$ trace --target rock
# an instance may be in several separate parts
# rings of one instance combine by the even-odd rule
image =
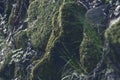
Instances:
[[[86,20],[90,23],[94,25],[95,25],[95,28],[97,26],[98,27],[97,30],[99,33],[103,33],[103,32],[106,28],[108,22],[107,18],[108,20],[108,15],[107,17],[108,13],[108,10],[107,12],[108,6],[109,5],[101,5],[101,6],[93,8],[87,11],[86,16]]]
[[[105,12],[108,5],[104,5],[94,8],[91,9],[87,11],[85,18],[86,18],[84,24],[84,37],[80,47],[80,61],[82,65],[88,73],[92,71],[96,66],[97,68],[97,64],[101,61],[100,60],[102,57],[102,49],[104,45],[104,32],[106,28],[107,16],[106,17],[104,10]]]
[[[50,38],[47,45],[45,54],[42,59],[38,62],[34,68],[32,73],[33,75],[33,79],[38,79],[38,75],[41,79],[48,80],[61,80],[62,69],[66,63],[65,60],[69,60],[73,58],[77,61],[79,61],[79,46],[82,40],[83,36],[83,26],[84,18],[86,11],[86,9],[81,5],[79,5],[75,3],[66,3],[62,5],[61,6],[58,13],[57,11],[53,19],[53,27],[54,27],[50,36]]]
[[[114,70],[110,72],[107,76],[107,78],[111,77],[116,80],[119,80],[120,76],[120,72],[119,67],[120,69],[120,64],[119,60],[120,60],[119,58],[120,54],[120,35],[119,37],[120,31],[120,18],[117,19],[111,22],[113,23],[111,24],[110,25],[105,32],[105,36],[106,40],[110,41],[109,42],[109,46],[110,50],[108,55],[107,58],[106,65],[108,65],[107,69],[109,70],[111,69]],[[107,80],[109,80],[108,78]]]
[[[119,28],[120,20],[120,16],[119,18],[112,20],[110,24],[109,29],[108,27],[105,33],[105,35],[106,39],[111,40],[109,41],[113,44],[118,44],[119,46],[120,42],[120,38],[118,34],[119,34],[119,32],[120,26]]]
[[[41,50],[45,51],[46,46],[48,42],[52,29],[53,29],[51,24],[52,22],[52,18],[54,14],[58,9],[62,1],[63,0],[59,1],[55,2],[57,3],[52,3],[52,1],[50,1],[50,4],[48,0],[44,0],[38,1],[40,0],[35,0],[33,1],[32,1],[29,7],[28,12],[28,28],[29,26],[28,31],[29,31],[28,33],[32,43],[33,47],[39,50],[41,49]]]

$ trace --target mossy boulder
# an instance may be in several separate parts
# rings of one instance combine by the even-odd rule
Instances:
[[[105,36],[106,40],[109,42],[108,51],[109,51],[106,61],[106,65],[108,66],[107,69],[108,73],[109,71],[109,75],[107,77],[114,75],[115,77],[119,79],[120,77],[120,73],[119,75],[120,71],[119,68],[120,64],[119,60],[120,62],[120,57],[119,59],[120,55],[120,34],[119,36],[120,32],[120,18],[117,19],[110,22],[112,23],[110,25],[105,32]]]
[[[105,16],[103,16],[103,13],[97,13],[95,12],[99,10],[97,9],[100,9],[104,7],[103,5],[102,7],[93,9],[88,11],[86,14],[86,18],[84,24],[84,37],[80,47],[80,61],[82,65],[86,70],[88,73],[92,71],[96,66],[97,68],[97,65],[99,62],[103,54],[101,53],[103,53],[102,49],[104,45],[104,38],[103,31],[105,30],[105,26],[106,25],[102,24],[102,21],[106,19]],[[102,15],[103,17],[99,20],[96,20]],[[102,31],[99,31],[100,28],[102,28]],[[101,27],[104,26],[103,28]]]
[[[104,39],[104,30],[105,32],[107,25],[108,27],[108,16],[104,15],[107,14],[108,7],[107,3],[106,5],[101,5],[99,6],[88,10],[86,14],[86,22],[88,22],[92,25],[93,25],[94,28],[99,35],[100,35],[101,39],[105,40]]]
[[[105,33],[105,35],[106,39],[107,39],[113,44],[120,44],[120,34],[119,36],[120,32],[120,19],[118,19],[118,21],[112,25],[109,26],[109,29],[108,27]]]
[[[18,50],[20,48],[25,49],[27,46],[28,39],[27,30],[23,30],[21,31],[20,31],[16,34],[14,36],[15,46]]]
[[[108,42],[109,40],[109,47],[111,52],[108,54],[112,56],[108,56],[114,58],[111,60],[115,60],[113,61],[118,62],[120,54],[120,34],[119,36],[120,30],[120,18],[117,18],[119,19],[115,19],[117,20],[113,22],[114,21],[111,21],[115,24],[110,25],[105,32],[105,37]]]
[[[88,35],[87,37],[86,34],[85,34],[82,42],[80,48],[80,61],[82,65],[85,69],[85,71],[89,73],[90,72],[96,67],[97,67],[97,65],[100,61],[102,57],[102,47],[103,45],[101,41],[99,40],[94,39],[96,38],[91,39]],[[97,42],[99,43],[96,43]]]
[[[36,47],[34,48],[45,50],[45,48],[47,44],[49,38],[52,30],[53,29],[52,27],[52,23],[51,25],[52,21],[52,18],[54,14],[59,8],[59,7],[62,2],[63,1],[57,1],[53,2],[52,0],[48,1],[49,0],[36,0],[32,1],[29,7],[28,12],[28,23],[29,27],[28,32],[29,30],[29,36],[30,36],[33,47]]]
[[[83,26],[84,18],[86,11],[86,9],[81,5],[76,4],[78,3],[65,3],[60,7],[59,12],[56,12],[52,20],[53,29],[48,42],[47,46],[45,50],[46,51],[44,56],[43,56],[42,60],[39,61],[36,65],[33,70],[33,78],[37,78],[38,80],[38,77],[45,80],[61,80],[61,77],[62,69],[66,63],[65,60],[65,59],[69,60],[70,58],[74,57],[75,60],[79,61],[79,47],[83,37]],[[64,56],[67,55],[67,57]],[[68,52],[65,51],[67,50]],[[48,66],[50,67],[45,67]],[[50,72],[47,72],[48,71]]]

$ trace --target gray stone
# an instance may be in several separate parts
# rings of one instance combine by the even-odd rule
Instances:
[[[89,21],[98,25],[102,25],[104,24],[102,23],[107,24],[103,22],[105,22],[107,18],[107,14],[105,13],[106,9],[107,11],[108,5],[101,5],[101,6],[93,8],[88,10],[86,14],[86,19]]]

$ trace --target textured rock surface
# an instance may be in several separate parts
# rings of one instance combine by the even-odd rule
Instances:
[[[104,40],[103,35],[105,30],[106,24],[102,22],[105,21],[107,22],[107,18],[104,14],[104,11],[101,11],[107,7],[105,4],[104,6],[102,6],[88,10],[88,12],[86,14],[86,19],[84,25],[85,23],[84,28],[84,36],[83,40],[81,44],[80,51],[81,59],[80,57],[81,61],[80,59],[81,64],[85,67],[87,72],[89,73],[90,72],[96,67],[98,63],[101,59],[103,51],[102,53],[102,51],[103,45],[104,47],[103,43],[104,45]],[[101,10],[100,12],[98,11]]]
[[[113,25],[112,23],[107,29],[105,33],[105,36],[108,41],[109,41],[109,43],[110,47],[109,45],[110,50],[107,58],[108,63],[106,64],[109,65],[108,68],[107,73],[108,71],[107,80],[108,80],[110,76],[112,79],[119,80],[120,76],[119,72],[120,73],[119,67],[120,69],[120,63],[117,61],[119,61],[120,51],[120,34],[119,36],[120,30],[120,18],[117,19],[112,21]]]
[[[120,29],[120,19],[116,19],[119,15],[119,4],[120,4],[119,0],[115,0],[111,2],[111,0],[88,0],[48,0],[0,0],[0,80],[58,80],[78,80],[82,78],[85,80],[111,80],[109,79],[119,80],[119,76],[120,70],[119,72],[120,65],[119,61],[120,49],[120,35],[119,37]],[[109,22],[114,18],[110,26],[108,26]]]
[[[43,79],[48,80],[46,79],[53,80],[60,80],[61,78],[61,71],[64,66],[66,62],[64,61],[64,57],[68,58],[67,59],[74,57],[78,62],[79,60],[79,46],[83,37],[83,24],[84,16],[86,11],[84,7],[75,3],[65,3],[65,4],[61,6],[59,12],[57,12],[54,16],[53,23],[54,29],[53,29],[48,43],[46,49],[45,55],[43,59],[36,65],[35,69],[33,69],[33,77],[37,78],[35,74],[38,73],[39,73],[40,76],[42,80]],[[48,68],[44,66],[49,66],[50,74],[49,72],[47,76]],[[45,75],[43,71],[42,73],[42,69],[47,71]],[[68,52],[65,51],[67,50]],[[63,59],[62,57],[63,55]],[[67,55],[69,56],[66,56]]]

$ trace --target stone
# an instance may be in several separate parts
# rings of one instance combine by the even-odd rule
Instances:
[[[32,74],[33,72],[33,78],[38,79],[38,75],[41,79],[50,80],[61,80],[62,69],[66,63],[65,60],[69,60],[71,58],[72,60],[73,56],[75,60],[79,62],[79,46],[82,40],[83,36],[83,26],[84,18],[86,11],[86,9],[81,5],[76,4],[78,3],[66,3],[60,6],[59,12],[56,12],[53,19],[53,27],[54,27],[51,34],[45,51],[46,51],[42,59],[38,62],[34,68]],[[66,55],[68,56],[65,56]]]

